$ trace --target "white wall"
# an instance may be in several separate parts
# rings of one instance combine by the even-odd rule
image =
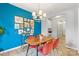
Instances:
[[[64,14],[65,16],[66,26],[65,24],[66,28],[66,33],[65,31],[66,35],[66,42],[67,46],[73,48],[74,49],[78,49],[79,48],[78,45],[79,47],[78,40],[78,21],[77,16],[78,16],[77,12],[77,8],[72,8],[74,9],[68,9],[70,10],[63,11],[57,14],[59,15],[60,14]]]
[[[78,36],[77,34],[78,38],[78,41],[77,39],[78,45],[77,44],[78,47],[78,51],[79,49],[79,6],[78,8]]]
[[[66,42],[67,46],[73,48],[74,49],[78,49],[79,48],[79,44],[78,41],[79,43],[78,36],[78,19],[77,18],[79,17],[77,17],[79,13],[78,13],[77,9],[78,10],[76,7],[74,8],[60,12],[55,14],[56,15],[60,15],[64,14],[65,16],[66,26],[65,24],[66,28],[65,27],[66,33],[65,31],[66,35]],[[45,24],[41,24],[43,25],[42,30],[43,31],[45,31],[46,30],[45,25]],[[46,24],[46,25],[47,25],[48,24]]]
[[[48,34],[48,28],[52,28],[53,32],[52,35],[53,37],[57,37],[57,23],[54,23],[57,21],[52,21],[49,19],[44,20],[46,21],[42,21],[42,32],[46,37]]]
[[[48,28],[51,28],[51,24],[50,20],[46,19],[43,21],[42,22],[42,28],[41,29],[43,34],[46,36],[48,35]]]
[[[42,32],[46,37],[47,35],[47,29],[48,29],[47,25],[47,21],[42,21],[42,29],[41,27]]]
[[[74,20],[78,20],[74,18],[76,17],[74,17],[75,15],[75,10],[73,9],[74,10],[70,10],[66,12],[66,43],[67,43],[69,47],[73,48],[77,48],[77,43],[76,45],[77,41],[76,37],[77,38],[75,35],[76,35],[75,30],[76,29],[74,25],[75,25],[75,24]]]

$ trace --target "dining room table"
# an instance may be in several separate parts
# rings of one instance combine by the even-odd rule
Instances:
[[[38,47],[42,44],[46,43],[52,40],[53,38],[54,37],[44,36],[41,41],[39,37],[35,37],[34,41],[33,39],[32,41],[27,39],[27,41],[26,41],[28,45],[27,49],[26,56],[28,55],[29,48],[31,45],[34,46],[32,45],[36,46],[36,56],[38,56]]]

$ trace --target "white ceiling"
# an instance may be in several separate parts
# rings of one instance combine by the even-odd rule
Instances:
[[[45,12],[46,12],[48,17],[58,12],[72,8],[76,6],[76,4],[74,3],[11,3],[11,4],[21,8],[25,10],[27,10],[31,12],[36,11],[38,10],[36,9],[40,9],[39,8],[43,10]],[[51,15],[51,13],[52,13],[52,14]]]

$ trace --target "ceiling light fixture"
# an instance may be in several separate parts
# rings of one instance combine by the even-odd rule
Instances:
[[[37,12],[32,12],[33,19],[41,19],[46,17],[46,13],[45,13],[39,8]]]

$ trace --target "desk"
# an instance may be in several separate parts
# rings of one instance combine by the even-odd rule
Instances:
[[[52,40],[53,38],[48,37],[44,37],[42,41],[38,40],[40,39],[34,38],[36,39],[32,41],[28,40],[27,41],[28,46],[26,56],[28,53],[28,52],[30,45],[35,45],[36,47],[37,53],[36,54],[38,57],[38,49],[39,45],[46,43]]]

